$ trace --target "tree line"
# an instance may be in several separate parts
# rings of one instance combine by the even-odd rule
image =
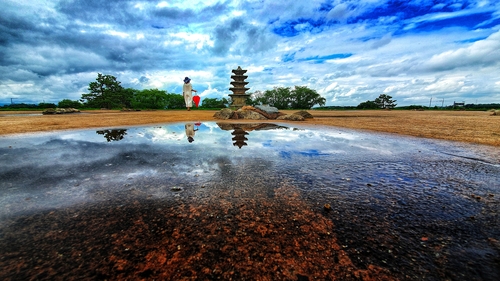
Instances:
[[[276,87],[271,90],[267,90],[263,92],[258,91],[252,94],[246,102],[249,105],[267,104],[280,109],[310,109],[316,105],[324,106],[327,100],[321,96],[314,90],[304,86],[295,86],[294,88],[286,87]]]
[[[179,109],[185,107],[183,96],[180,94],[173,94],[163,90],[153,89],[138,90],[130,88],[123,88],[118,80],[113,75],[104,75],[99,72],[96,81],[90,83],[88,89],[90,93],[82,94],[80,101],[85,107],[92,108],[107,108],[105,109],[120,108],[149,109]],[[311,109],[315,104],[324,105],[326,100],[322,97],[314,90],[301,86],[295,86],[293,89],[288,87],[279,87],[261,92],[252,93],[247,101],[248,105],[266,104],[281,109]],[[229,106],[232,100],[224,98],[203,98],[201,108],[224,108]]]
[[[372,101],[369,100],[365,102],[360,103],[357,107],[357,109],[392,109],[397,106],[396,101],[391,98],[393,97],[385,94],[382,94],[374,100]]]
[[[50,103],[41,103],[37,105],[27,104],[18,104],[4,105],[3,108],[53,108],[57,107],[62,108],[84,108],[127,109],[181,109],[185,108],[184,99],[182,94],[169,93],[165,90],[151,89],[146,89],[140,90],[122,87],[117,78],[111,75],[105,75],[98,73],[96,81],[89,82],[88,93],[82,95],[80,100],[74,101],[67,99],[60,101],[57,105]],[[304,86],[294,86],[293,88],[289,87],[276,87],[270,90],[252,92],[246,102],[247,105],[256,105],[263,104],[275,107],[279,109],[310,109],[318,104],[318,109],[392,109],[397,106],[396,101],[390,95],[382,94],[373,101],[369,100],[361,103],[357,106],[339,107],[330,106],[324,107],[326,100],[314,90]],[[228,107],[231,103],[231,99],[221,98],[204,98],[200,107],[207,109],[218,109]],[[461,108],[471,110],[481,110],[493,108],[498,108],[500,104],[489,104],[487,105],[466,105]],[[423,109],[423,106],[410,106],[408,107],[401,107],[401,109]]]
[[[122,108],[147,109],[172,109],[184,107],[184,101],[182,95],[170,94],[163,90],[153,89],[149,89],[139,90],[131,88],[124,88],[117,79],[117,78],[111,75],[104,75],[99,72],[96,81],[89,83],[88,93],[82,95],[80,101],[85,108],[103,108],[107,109]]]

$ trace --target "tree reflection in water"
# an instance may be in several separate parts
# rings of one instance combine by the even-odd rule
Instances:
[[[105,136],[103,137],[109,142],[114,141],[118,141],[122,140],[127,133],[126,134],[127,129],[113,129],[111,130],[100,130],[96,131],[97,134]]]

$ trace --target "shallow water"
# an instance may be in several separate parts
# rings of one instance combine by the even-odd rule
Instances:
[[[0,262],[0,278],[77,279],[178,279],[184,277],[195,279],[274,280],[382,279],[419,280],[500,280],[500,235],[499,206],[500,152],[497,148],[332,128],[263,124],[222,124],[210,123],[184,123],[152,127],[138,127],[69,131],[0,138],[0,248],[3,252]],[[193,141],[189,142],[187,136],[193,133]]]
[[[42,112],[38,112],[34,113],[5,113],[0,115],[0,119],[2,117],[13,117],[17,116],[17,117],[34,116],[41,116],[43,115]]]

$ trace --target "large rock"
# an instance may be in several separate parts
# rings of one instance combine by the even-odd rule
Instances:
[[[79,109],[71,108],[65,108],[64,110],[63,108],[63,113],[80,113],[80,110]]]
[[[215,113],[213,117],[217,119],[227,120],[228,119],[238,119],[259,120],[266,120],[270,119],[273,120],[280,116],[284,115],[286,114],[278,112],[270,113],[262,110],[251,106],[244,106],[240,109],[234,111],[228,108],[223,109]]]
[[[233,114],[233,110],[232,110],[228,108],[225,108],[215,113],[213,117],[219,119],[225,120],[230,119]]]
[[[270,114],[274,113],[278,113],[278,109],[276,107],[272,107],[267,105],[256,105],[255,108],[256,108]]]
[[[74,113],[79,113],[80,111],[80,110],[73,108],[47,108],[41,113],[45,115],[50,114],[57,114]]]
[[[261,110],[256,108],[254,111],[264,116],[268,119],[278,119],[276,118],[283,115],[287,115],[284,113],[277,112],[275,113],[271,113],[265,112]]]
[[[239,119],[258,120],[266,120],[268,119],[264,116],[254,111],[248,110],[238,110],[237,113]]]
[[[49,108],[45,109],[42,113],[43,115],[52,114],[56,114],[56,110],[53,108]]]
[[[308,112],[304,110],[301,111],[299,111],[292,114],[295,115],[299,115],[305,118],[305,119],[309,119],[313,118],[313,115]]]
[[[299,115],[295,114],[290,114],[292,115],[286,115],[280,116],[276,119],[279,120],[297,121],[304,121],[305,119],[305,118]]]
[[[258,113],[269,119],[273,120],[282,115],[286,115],[283,113],[278,112],[274,113],[269,113],[265,111],[259,109],[252,106],[244,106],[240,109],[246,111],[253,111]]]

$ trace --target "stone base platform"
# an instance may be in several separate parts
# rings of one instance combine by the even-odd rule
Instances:
[[[299,121],[303,121],[308,118],[314,118],[309,112],[305,111],[299,111],[295,113],[291,114],[287,114],[279,112],[276,108],[267,106],[244,106],[238,110],[234,110],[227,108],[223,109],[215,113],[213,117],[224,120],[231,119],[263,120],[282,120]]]

